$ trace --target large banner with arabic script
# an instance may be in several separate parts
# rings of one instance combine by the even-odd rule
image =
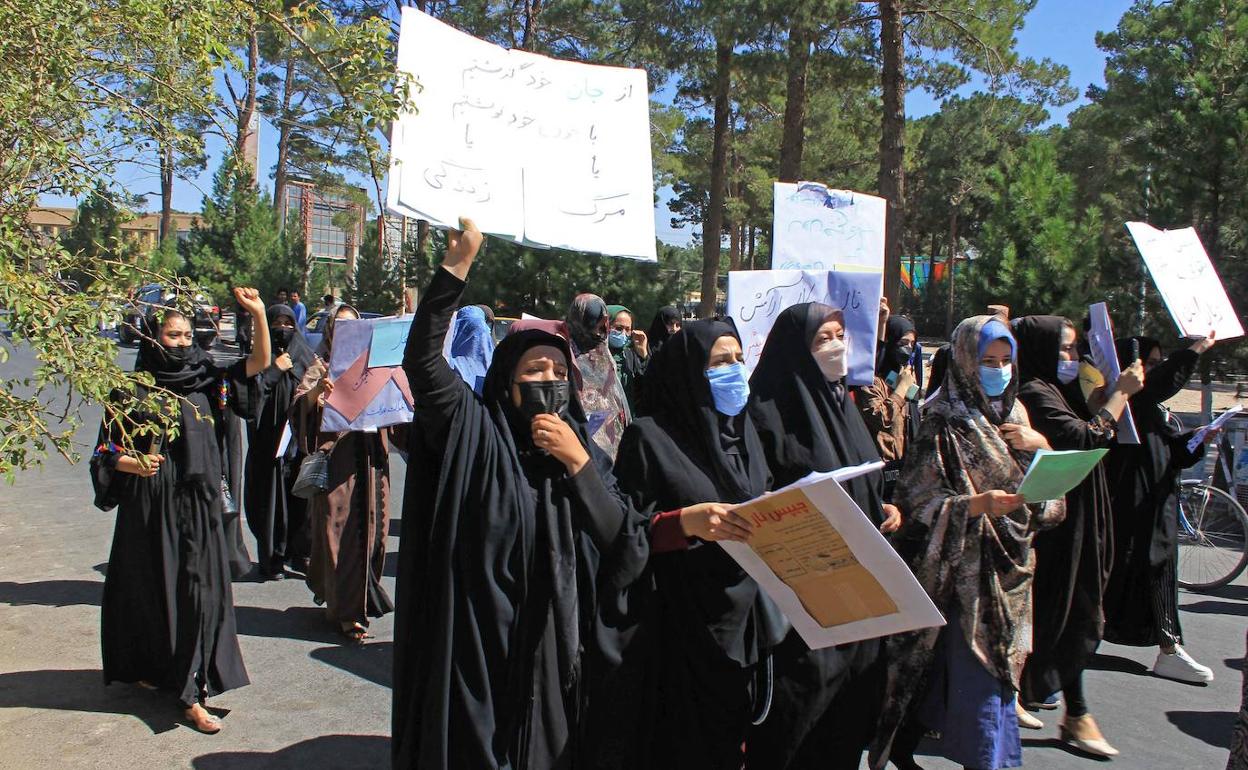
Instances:
[[[473,218],[483,232],[530,245],[562,248],[656,261],[648,82],[645,70],[583,64],[500,47],[459,31],[410,6],[402,9],[397,68],[416,79],[410,107],[393,125],[387,207],[391,212],[455,228],[461,215]]]
[[[870,385],[873,381],[879,309],[883,286],[883,272],[842,270],[835,271],[771,270],[767,271],[737,271],[729,273],[727,301],[729,314],[734,320],[741,338],[747,367],[752,370],[757,363],[763,347],[779,313],[790,306],[807,302],[820,302],[842,310],[845,320],[845,333],[849,354],[849,372],[847,380],[850,385]]]

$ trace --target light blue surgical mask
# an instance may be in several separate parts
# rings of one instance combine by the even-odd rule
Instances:
[[[741,362],[709,369],[705,373],[709,383],[714,404],[717,411],[726,416],[736,416],[746,407],[750,393],[746,368]]]
[[[1003,394],[1012,379],[1012,364],[1006,364],[1000,368],[979,365],[979,375],[981,384],[986,394],[991,397],[997,397]]]
[[[610,349],[616,351],[621,350],[625,348],[629,340],[628,336],[624,332],[616,330],[612,330],[608,337],[608,344]]]
[[[1059,361],[1057,363],[1057,379],[1063,384],[1068,384],[1078,379],[1080,366],[1079,361]]]

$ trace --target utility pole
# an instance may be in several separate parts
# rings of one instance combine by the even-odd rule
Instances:
[[[1148,277],[1147,270],[1141,257],[1139,265],[1140,274],[1139,293],[1136,324],[1136,334],[1142,337],[1145,333],[1146,301],[1147,297]],[[1144,216],[1145,222],[1151,224],[1149,220],[1151,213],[1151,164],[1147,164],[1143,183],[1144,201]]]

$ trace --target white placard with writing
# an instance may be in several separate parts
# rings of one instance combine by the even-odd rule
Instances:
[[[1143,222],[1129,222],[1125,225],[1132,236],[1167,307],[1183,335],[1205,337],[1213,330],[1218,340],[1237,338],[1244,335],[1243,327],[1209,258],[1195,230],[1191,227],[1178,230],[1159,230]]]
[[[535,246],[547,246],[655,261],[654,196],[649,127],[649,95],[646,71],[565,61],[500,47],[461,32],[414,8],[403,8],[398,55],[398,71],[412,75],[416,81],[410,107],[393,126],[387,208],[398,214],[425,219],[438,226],[455,227],[461,215],[472,218],[483,232]]]
[[[783,183],[777,181],[774,186],[774,231],[772,269],[830,270],[850,266],[883,270],[886,199],[852,191],[830,189],[824,185],[812,182]]]
[[[808,302],[822,302],[844,312],[846,340],[849,353],[849,370],[847,381],[849,385],[870,385],[873,381],[880,301],[883,285],[883,272],[842,270],[836,271],[771,270],[767,271],[735,271],[729,273],[727,300],[729,314],[735,322],[742,341],[746,366],[752,371],[760,356],[767,337],[779,313],[793,305]]]

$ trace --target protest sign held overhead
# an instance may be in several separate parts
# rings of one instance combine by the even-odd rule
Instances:
[[[777,181],[774,186],[774,228],[772,269],[834,270],[849,266],[883,270],[886,201],[882,198],[852,191],[830,189],[824,185],[812,182],[785,183]]]
[[[414,401],[406,375],[402,367],[402,349],[410,319],[379,318],[359,320],[342,319],[335,322],[333,346],[330,361],[330,376],[335,385],[323,411],[321,430],[327,432],[370,430],[413,421]]]
[[[457,227],[461,215],[474,219],[483,232],[534,246],[563,248],[654,261],[656,257],[647,75],[644,70],[582,64],[503,48],[461,32],[411,7],[403,8],[397,68],[415,78],[410,107],[393,125],[387,208],[397,214],[423,219],[440,226]]]
[[[1206,337],[1213,331],[1219,341],[1241,337],[1245,333],[1240,320],[1195,230],[1191,227],[1178,230],[1159,230],[1143,222],[1129,222],[1125,225],[1132,236],[1167,307],[1183,336]]]
[[[873,382],[880,302],[884,277],[880,271],[771,270],[767,271],[735,271],[729,273],[727,298],[728,312],[736,324],[742,342],[746,366],[752,370],[757,363],[776,318],[786,307],[807,302],[821,302],[844,312],[846,344],[849,350],[849,371],[847,379],[849,385],[868,385]]]
[[[1106,302],[1092,304],[1089,308],[1090,327],[1087,336],[1092,359],[1097,369],[1101,373],[1107,391],[1112,390],[1116,385],[1121,374],[1121,370],[1117,356],[1113,329]],[[1140,440],[1135,425],[1130,404],[1127,403],[1121,416],[1117,422],[1117,441],[1121,444],[1139,444]]]

